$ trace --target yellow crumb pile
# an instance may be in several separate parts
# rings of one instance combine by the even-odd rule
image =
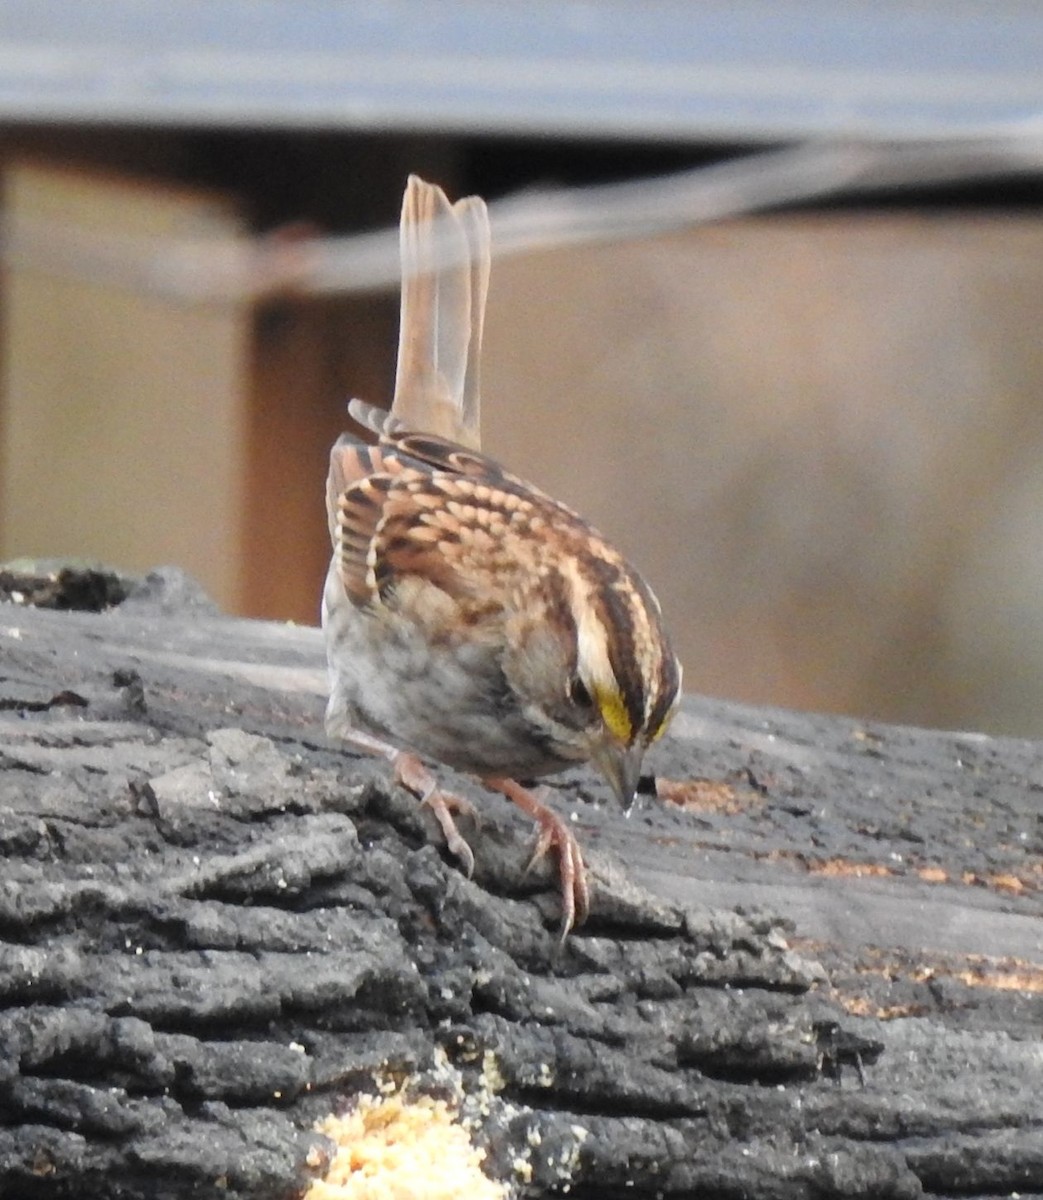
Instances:
[[[363,1096],[351,1112],[326,1118],[317,1128],[338,1146],[323,1179],[313,1182],[303,1200],[507,1200],[507,1188],[490,1180],[479,1168],[485,1152],[472,1144],[467,1130],[444,1100],[421,1096],[409,1100],[399,1095]]]

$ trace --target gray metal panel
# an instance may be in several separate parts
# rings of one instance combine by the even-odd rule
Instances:
[[[900,138],[977,133],[1043,118],[1043,5],[1012,0],[983,3],[901,3],[885,0],[736,0],[726,3],[667,0],[375,0],[364,4],[311,0],[115,0],[91,4],[67,0],[0,0],[0,120],[37,120],[537,134],[684,140],[717,139],[774,140],[830,134]]]

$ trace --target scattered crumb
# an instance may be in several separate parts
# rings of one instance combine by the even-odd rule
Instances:
[[[713,812],[727,815],[743,811],[758,798],[751,793],[740,793],[727,782],[704,779],[673,780],[656,777],[656,791],[658,798],[686,811]]]
[[[808,871],[812,874],[834,877],[878,877],[889,876],[893,874],[890,868],[882,864],[859,862],[838,858],[808,862]]]
[[[487,1049],[481,1056],[481,1071],[464,1076],[440,1049],[430,1070],[408,1080],[382,1073],[373,1079],[373,1094],[362,1095],[348,1112],[330,1115],[315,1127],[336,1145],[332,1156],[318,1147],[308,1158],[309,1167],[323,1172],[304,1195],[305,1200],[508,1200],[515,1188],[533,1182],[535,1161],[542,1147],[538,1115],[499,1096],[505,1082],[495,1055]],[[491,1117],[502,1126],[523,1120],[524,1139],[507,1167],[510,1183],[494,1181],[482,1171],[486,1151],[475,1143],[475,1134],[488,1129]],[[559,1144],[560,1160],[548,1163],[559,1185],[569,1185],[578,1166],[580,1148],[588,1132],[577,1124]]]
[[[894,1005],[878,1005],[868,998],[861,996],[839,995],[837,999],[843,1009],[852,1016],[872,1017],[884,1021],[923,1015],[929,1011],[926,1005],[913,1003]]]
[[[349,1114],[327,1117],[317,1128],[337,1145],[323,1179],[311,1183],[304,1200],[460,1200],[507,1200],[507,1187],[488,1178],[480,1169],[486,1153],[473,1145],[470,1134],[446,1100],[422,1095],[411,1099],[399,1094],[388,1096],[362,1096]]]
[[[949,877],[948,872],[944,869],[938,866],[926,866],[917,868],[916,873],[923,881],[934,883],[942,883],[948,881]]]
[[[953,976],[969,986],[1001,990],[1013,990],[1035,993],[1043,993],[1043,969],[1036,963],[1013,957],[994,959],[973,955],[968,957],[968,968],[954,971]]]
[[[884,739],[878,734],[862,728],[852,730],[852,736],[854,740],[873,745],[881,745]]]
[[[1011,873],[999,873],[988,875],[979,875],[973,872],[965,872],[961,879],[963,883],[973,886],[981,886],[1010,894],[1017,895],[1036,891],[1038,885]]]

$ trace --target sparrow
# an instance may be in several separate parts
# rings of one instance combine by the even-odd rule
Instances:
[[[603,536],[577,513],[480,452],[480,356],[491,259],[491,234],[486,204],[476,195],[451,204],[442,189],[411,175],[406,186],[400,228],[402,295],[395,390],[390,412],[353,399],[348,410],[365,434],[343,434],[332,447],[326,494],[332,555],[321,602],[330,690],[325,722],[329,736],[390,761],[395,780],[414,793],[439,821],[448,847],[470,875],[475,861],[453,813],[475,814],[467,800],[442,790],[426,759],[476,777],[533,818],[538,834],[530,866],[553,850],[557,856],[562,900],[561,940],[589,914],[590,892],[582,851],[574,833],[531,782],[579,763],[593,763],[629,812],[646,748],[666,730],[680,697],[681,667],[667,636],[659,603],[644,579]]]

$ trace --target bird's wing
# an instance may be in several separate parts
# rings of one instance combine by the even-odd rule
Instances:
[[[333,523],[334,558],[347,596],[358,606],[400,602],[397,585],[406,579],[432,586],[466,607],[485,605],[482,582],[492,574],[504,581],[520,568],[525,551],[523,531],[528,513],[543,505],[542,496],[525,494],[500,475],[497,465],[466,449],[436,440],[433,446],[466,461],[467,470],[434,468],[429,462],[382,447],[345,447],[342,454],[353,471],[361,467],[368,456],[376,469],[352,482],[335,497]],[[493,469],[489,474],[481,469],[487,461]]]

